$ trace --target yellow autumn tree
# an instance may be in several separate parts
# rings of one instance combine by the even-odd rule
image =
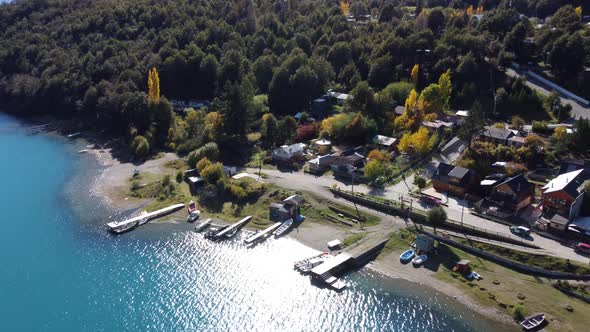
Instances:
[[[418,99],[419,99],[419,95],[415,89],[412,89],[405,102],[405,112],[410,116],[412,116],[414,111],[417,107]]]
[[[418,82],[419,66],[419,64],[415,64],[412,69],[411,72],[411,77],[412,81],[414,84],[416,86]]]
[[[417,153],[422,154],[426,154],[429,150],[430,146],[429,141],[429,134],[428,130],[424,127],[420,127],[420,128],[416,133],[412,134],[411,139],[411,144],[413,148]]]
[[[397,147],[400,152],[405,153],[409,152],[409,151],[411,144],[411,138],[412,134],[410,133],[405,133],[401,138],[399,142]]]
[[[559,142],[563,141],[567,135],[567,130],[565,126],[560,126],[556,128],[552,136],[554,138]]]
[[[340,1],[340,7],[344,16],[348,16],[349,15],[350,7],[350,3],[347,1]]]
[[[477,6],[476,13],[477,14],[483,14],[484,10],[483,6],[479,6],[478,8]]]
[[[466,13],[469,15],[472,15],[473,13],[473,6],[471,5],[466,9]]]
[[[149,71],[148,76],[148,100],[151,101],[159,101],[160,97],[160,82],[159,75],[156,68],[154,67]]]
[[[575,11],[577,15],[581,17],[582,15],[582,6],[579,6],[575,8]]]

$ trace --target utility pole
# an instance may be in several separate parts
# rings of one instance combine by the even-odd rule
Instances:
[[[354,199],[353,201],[353,205],[354,204],[358,219],[359,222],[362,230],[363,226],[362,228],[362,222],[360,214],[356,203]],[[357,168],[353,166],[352,167],[352,193],[354,197],[354,180],[355,172]]]
[[[461,227],[463,227],[463,220],[464,210],[466,202],[466,198],[467,194],[464,195],[464,196],[462,208],[461,213]]]

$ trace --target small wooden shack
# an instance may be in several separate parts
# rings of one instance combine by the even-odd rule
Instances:
[[[469,260],[462,260],[458,262],[453,269],[454,272],[467,273],[469,273],[471,269]]]

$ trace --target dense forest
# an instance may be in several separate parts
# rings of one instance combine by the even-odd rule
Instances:
[[[298,135],[314,135],[318,128],[299,126],[290,116],[309,109],[310,103],[329,89],[353,94],[353,100],[345,104],[339,118],[322,129],[332,136],[340,135],[352,140],[376,133],[398,136],[405,130],[391,120],[393,107],[404,104],[413,87],[427,100],[444,78],[452,80],[452,88],[440,109],[470,109],[474,103],[486,112],[494,109],[507,115],[543,112],[544,100],[519,80],[509,79],[503,72],[512,63],[541,63],[552,79],[587,97],[589,80],[585,67],[590,66],[590,27],[583,21],[590,8],[582,8],[583,0],[381,0],[343,2],[326,0],[103,0],[17,0],[0,6],[0,109],[28,115],[52,113],[78,117],[95,126],[109,129],[138,146],[155,146],[189,152],[208,142],[236,139],[274,126],[281,137],[276,143],[291,141]],[[212,101],[206,109],[180,117],[171,112],[170,99]],[[148,99],[148,71],[157,67],[162,98],[155,101]],[[334,129],[339,123],[343,131]]]

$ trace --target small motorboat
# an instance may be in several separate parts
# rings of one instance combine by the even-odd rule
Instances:
[[[428,256],[426,255],[419,255],[421,256],[416,256],[416,257],[412,259],[412,264],[415,266],[419,266],[423,264],[428,258]]]
[[[189,216],[192,213],[197,210],[196,204],[195,202],[191,200],[188,205],[187,208]]]
[[[415,256],[415,251],[411,249],[409,249],[401,254],[400,257],[400,261],[406,263],[413,259]]]
[[[206,219],[206,220],[202,222],[195,226],[194,231],[196,232],[200,232],[204,230],[211,225],[211,219]]]
[[[545,313],[541,313],[534,315],[527,318],[519,324],[523,327],[524,331],[530,331],[535,329],[539,327],[545,321],[545,317],[546,317]]]
[[[200,216],[200,211],[198,210],[194,210],[196,211],[191,212],[187,218],[187,221],[190,222],[195,222]]]
[[[143,218],[139,220],[138,225],[139,226],[146,224],[149,220],[149,218],[147,216],[147,211],[142,211],[140,215],[141,216],[143,216]]]
[[[222,227],[214,229],[210,229],[207,233],[206,232],[204,238],[211,240],[216,241],[220,240],[220,233],[221,233],[225,230],[231,226],[229,225],[227,225]]]

